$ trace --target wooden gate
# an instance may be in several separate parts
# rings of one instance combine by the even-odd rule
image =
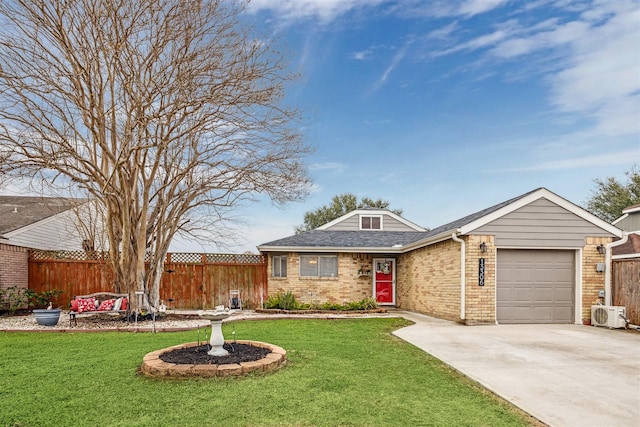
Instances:
[[[195,309],[210,308],[220,305],[228,306],[230,290],[240,290],[243,307],[254,308],[259,306],[262,298],[267,298],[267,269],[265,256],[250,254],[208,254],[174,253],[167,255],[160,287],[160,298],[170,308]],[[29,262],[29,288],[37,292],[58,289],[64,293],[54,301],[54,305],[66,307],[74,296],[104,291],[115,291],[112,271],[102,258],[102,254],[92,254],[89,258],[85,252],[53,251],[35,251],[30,251]]]
[[[627,317],[632,325],[640,325],[640,259],[620,259],[612,261],[612,275],[611,279],[612,293],[612,304],[616,306],[622,306],[626,307]]]

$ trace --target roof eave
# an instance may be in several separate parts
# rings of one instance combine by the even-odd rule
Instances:
[[[407,252],[437,243],[447,240],[451,238],[452,234],[459,234],[461,229],[451,229],[429,237],[406,245],[402,248],[403,252]]]
[[[328,246],[324,247],[314,246],[277,246],[261,245],[256,248],[261,252],[335,252],[358,253],[393,253],[400,254],[449,239],[453,233],[460,233],[460,229],[451,229],[433,236],[400,246],[372,247],[350,247]]]
[[[328,246],[324,247],[316,246],[271,246],[263,245],[256,248],[261,252],[300,252],[309,253],[328,252],[351,253],[403,253],[406,246],[400,247],[348,247]]]

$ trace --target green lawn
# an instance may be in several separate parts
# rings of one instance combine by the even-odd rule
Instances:
[[[242,378],[179,380],[148,379],[137,372],[143,356],[148,352],[176,344],[198,340],[198,331],[159,334],[114,332],[94,333],[0,333],[0,426],[200,426],[215,425],[238,426],[398,426],[421,425],[456,426],[505,426],[526,425],[530,420],[513,408],[418,349],[392,336],[390,332],[406,324],[403,319],[379,319],[243,321],[224,325],[227,340],[235,329],[237,339],[251,339],[273,343],[288,350],[288,363],[279,371]],[[200,339],[205,341],[204,330],[200,330]]]

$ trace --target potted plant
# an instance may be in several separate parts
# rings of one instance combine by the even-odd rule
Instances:
[[[54,326],[58,323],[61,312],[61,308],[53,308],[51,300],[59,295],[64,291],[58,290],[54,290],[39,292],[39,293],[32,290],[28,290],[30,306],[34,307],[33,309],[33,313],[38,324],[46,326]]]

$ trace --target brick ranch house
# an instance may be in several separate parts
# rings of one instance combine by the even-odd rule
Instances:
[[[590,320],[590,308],[599,298],[599,291],[610,293],[601,267],[613,238],[621,237],[622,231],[545,188],[540,188],[431,230],[427,230],[387,210],[362,209],[351,212],[314,230],[262,244],[257,248],[268,257],[268,286],[270,294],[292,291],[298,300],[306,302],[340,302],[375,297],[379,304],[397,307],[468,324],[501,323],[580,323]]]

